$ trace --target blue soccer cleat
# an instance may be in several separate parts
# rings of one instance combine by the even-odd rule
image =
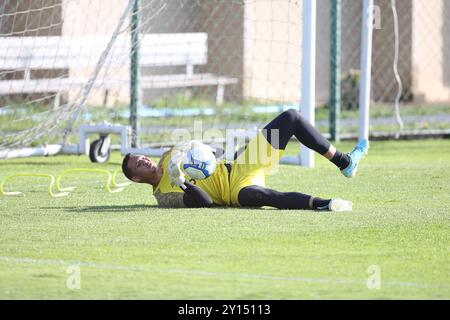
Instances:
[[[363,139],[359,141],[359,142],[351,153],[349,153],[350,161],[350,165],[346,168],[342,170],[341,171],[344,176],[350,178],[356,175],[359,162],[368,152],[369,146],[369,142],[367,139]]]

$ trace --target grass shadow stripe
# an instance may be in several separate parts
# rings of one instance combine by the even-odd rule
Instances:
[[[77,265],[81,267],[87,267],[102,270],[115,270],[129,272],[160,273],[179,274],[184,275],[205,277],[222,278],[222,279],[229,278],[253,280],[284,281],[292,281],[308,283],[320,283],[340,285],[355,285],[366,286],[366,280],[346,279],[318,278],[313,278],[297,276],[282,276],[263,274],[235,273],[231,272],[215,272],[199,270],[185,269],[169,269],[153,268],[142,266],[126,266],[107,264],[101,264],[92,262],[74,261],[68,261],[60,259],[43,259],[23,258],[0,256],[0,262],[5,262],[40,265],[55,265],[64,266]],[[450,287],[450,284],[434,284],[393,281],[382,281],[383,286],[403,287],[426,288],[435,288]]]

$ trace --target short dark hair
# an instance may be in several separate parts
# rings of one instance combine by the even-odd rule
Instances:
[[[129,153],[124,157],[122,164],[122,170],[125,176],[130,180],[132,180],[133,176],[131,172],[131,171],[128,166],[128,162],[130,158],[132,155],[133,154]]]

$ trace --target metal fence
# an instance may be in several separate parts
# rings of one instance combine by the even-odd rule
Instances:
[[[450,52],[450,25],[448,17],[450,16],[450,2],[437,0],[421,1],[399,0],[395,1],[396,14],[392,9],[392,2],[388,0],[374,0],[374,6],[375,19],[374,23],[373,44],[372,97],[374,102],[394,102],[397,91],[397,85],[393,69],[395,53],[395,20],[397,20],[399,45],[398,50],[398,69],[403,85],[401,101],[407,103],[450,103],[450,74],[448,64]],[[359,70],[359,60],[361,20],[361,5],[360,1],[342,0],[342,67],[344,80],[351,78],[352,70]],[[351,90],[345,88],[344,93]]]
[[[372,102],[373,115],[371,123],[374,130],[395,131],[397,126],[395,104],[398,99],[398,112],[405,124],[404,130],[449,129],[450,75],[448,62],[450,57],[450,5],[449,1],[434,0],[428,1],[390,0],[374,0],[374,20],[372,66]],[[343,110],[354,110],[358,109],[360,48],[361,16],[361,1],[342,0],[341,18],[342,26],[340,66],[341,64],[341,106]],[[326,51],[320,59],[327,60],[330,56]],[[317,71],[327,75],[327,71]],[[379,115],[379,120],[374,116]]]
[[[228,128],[242,128],[259,127],[281,110],[291,107],[298,108],[301,102],[302,0],[140,0],[139,5],[141,43],[140,89],[142,105],[140,111],[143,143],[168,139],[166,133],[175,128],[183,127],[191,129],[195,120],[201,119],[205,127]],[[30,143],[37,137],[56,137],[63,118],[83,107],[79,122],[107,120],[114,122],[128,123],[130,94],[130,76],[129,59],[117,54],[129,50],[129,38],[133,14],[130,8],[137,0],[55,0],[31,1],[5,0],[0,6],[0,38],[27,38],[23,43],[49,36],[68,38],[87,39],[78,59],[69,49],[78,48],[73,42],[67,47],[69,64],[56,67],[64,58],[56,48],[49,49],[45,54],[55,53],[55,57],[47,57],[41,66],[8,68],[6,61],[11,58],[6,48],[0,49],[0,62],[4,62],[0,74],[0,117],[16,112],[28,119],[19,126],[7,129],[2,125],[3,135],[35,128],[18,137]],[[400,114],[405,118],[405,128],[419,128],[417,119],[425,114],[431,127],[448,128],[448,120],[442,121],[441,113],[449,112],[450,98],[450,2],[445,0],[375,0],[374,15],[372,87],[373,113],[372,122],[374,130],[396,130],[394,103],[399,96]],[[358,106],[359,67],[362,7],[360,0],[341,0],[340,92],[343,122],[341,128],[343,133],[355,133],[358,123],[355,111]],[[317,0],[317,37],[316,102],[317,107],[329,105],[332,52],[332,0]],[[41,91],[30,89],[30,83],[5,81],[26,80],[27,72],[34,84],[50,77],[72,85],[59,95],[51,85]],[[327,108],[318,108],[317,125],[322,132],[328,132]],[[50,117],[34,117],[29,105],[39,104],[39,113],[46,102]],[[17,47],[17,56],[28,57],[29,46]],[[394,70],[396,52],[398,56],[397,70],[401,83],[401,95]],[[36,42],[37,51],[42,52],[42,43]],[[157,39],[146,35],[166,35]],[[437,112],[435,105],[443,106]]]

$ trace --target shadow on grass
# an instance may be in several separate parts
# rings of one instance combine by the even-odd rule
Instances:
[[[119,212],[123,213],[145,211],[149,209],[168,210],[175,210],[179,211],[188,210],[225,210],[230,208],[235,210],[250,211],[280,211],[276,208],[264,207],[265,208],[257,207],[237,207],[215,206],[208,208],[198,209],[200,208],[162,208],[155,205],[112,205],[108,206],[104,206],[95,206],[73,207],[42,207],[39,209],[52,210],[60,210],[68,212],[77,213],[101,213],[108,212],[112,213]]]
[[[74,207],[41,207],[41,209],[50,210],[63,210],[68,212],[81,213],[93,213],[114,212],[120,212],[124,213],[131,212],[146,211],[144,210],[158,208],[157,205],[122,205],[124,206],[118,205],[111,205],[109,206],[96,206]]]

